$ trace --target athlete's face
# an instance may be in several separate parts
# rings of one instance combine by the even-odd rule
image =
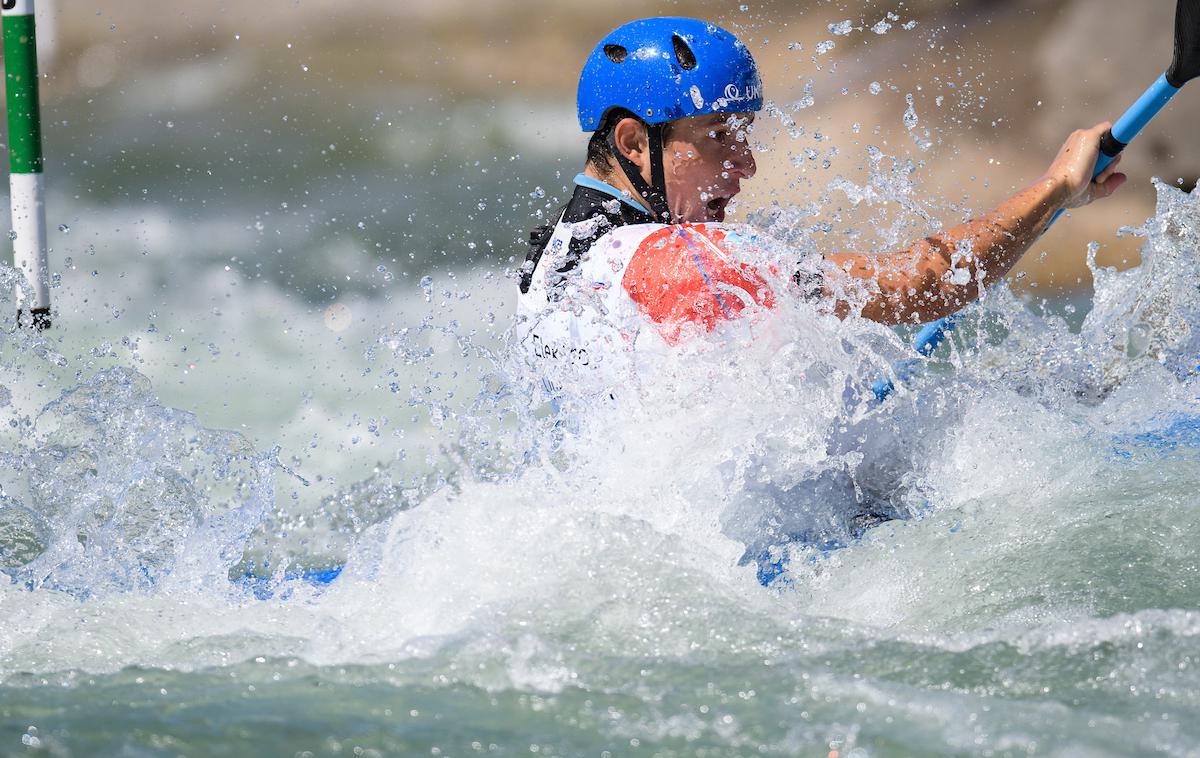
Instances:
[[[664,145],[664,170],[668,201],[672,212],[679,222],[724,221],[727,205],[740,190],[740,182],[753,176],[756,168],[750,134],[755,114],[713,114],[682,119],[673,123],[669,138]]]

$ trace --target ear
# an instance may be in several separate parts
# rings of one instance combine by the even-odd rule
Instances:
[[[634,118],[623,118],[613,127],[613,135],[618,151],[637,167],[645,180],[649,182],[650,167],[648,137],[645,125],[640,121]]]

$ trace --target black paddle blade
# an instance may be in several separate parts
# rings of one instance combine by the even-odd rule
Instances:
[[[1178,0],[1176,19],[1174,59],[1166,74],[1168,83],[1177,88],[1200,75],[1200,0]]]

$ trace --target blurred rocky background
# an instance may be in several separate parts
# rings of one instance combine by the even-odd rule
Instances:
[[[878,245],[874,231],[861,228],[847,198],[826,189],[836,175],[863,183],[871,147],[917,164],[915,196],[943,221],[988,208],[1005,194],[1039,176],[1070,129],[1117,117],[1170,62],[1173,0],[945,0],[797,2],[778,0],[606,0],[273,0],[146,3],[142,0],[39,0],[49,177],[104,202],[137,204],[144,196],[181,214],[185,206],[224,196],[250,226],[279,205],[255,204],[267,191],[317,205],[341,198],[321,216],[294,218],[314,235],[304,292],[321,292],[323,277],[351,275],[364,266],[328,263],[339,239],[375,255],[434,261],[437,252],[469,262],[507,261],[533,214],[558,198],[581,163],[584,140],[573,120],[574,89],[581,62],[601,34],[628,20],[650,14],[696,15],[726,25],[748,42],[762,66],[767,96],[783,115],[761,116],[756,135],[767,145],[739,212],[826,200],[814,217],[830,222],[826,245]],[[1115,235],[1119,226],[1140,224],[1153,210],[1152,175],[1191,188],[1200,172],[1200,146],[1195,139],[1200,97],[1184,94],[1127,153],[1122,168],[1132,179],[1117,199],[1078,211],[1048,234],[1026,261],[1019,287],[1088,288],[1084,249],[1091,239],[1102,243],[1100,262],[1121,265],[1136,263],[1138,240]],[[361,209],[380,224],[373,236],[338,220]],[[467,252],[454,241],[462,226],[490,230]],[[904,229],[923,232],[919,218]]]

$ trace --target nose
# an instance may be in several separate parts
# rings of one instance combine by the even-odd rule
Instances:
[[[749,142],[737,144],[733,147],[731,161],[733,170],[737,172],[743,179],[750,179],[756,174],[756,163],[753,154],[753,150]]]

